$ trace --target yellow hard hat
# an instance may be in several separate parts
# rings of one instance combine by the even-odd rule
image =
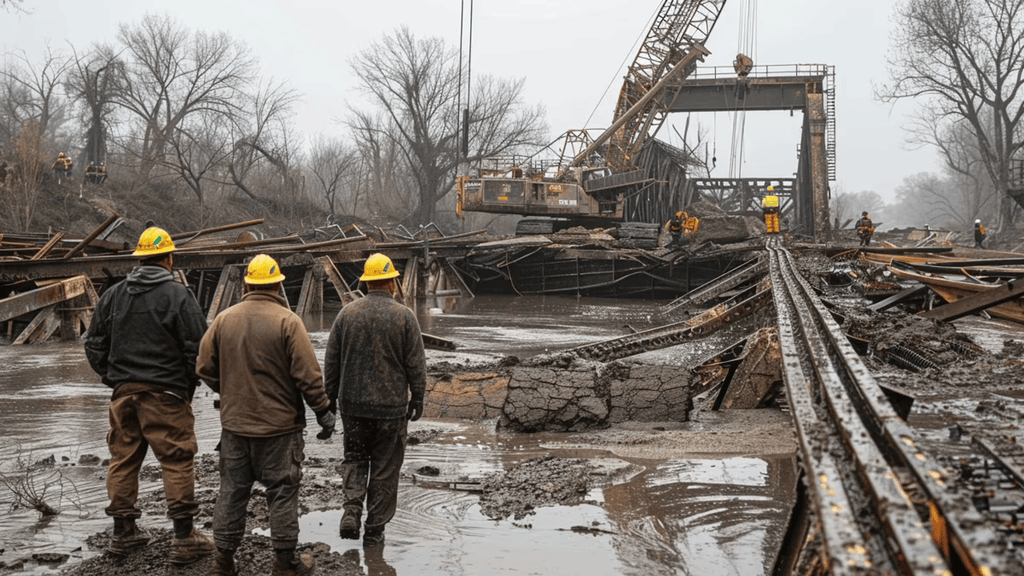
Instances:
[[[681,218],[683,216],[684,212],[680,211],[676,213],[676,217],[679,218]]]
[[[774,191],[774,187],[773,185],[769,185],[767,188],[767,191],[771,192]]]
[[[364,274],[360,277],[359,281],[368,281],[383,280],[398,277],[400,274],[394,266],[390,258],[383,254],[379,253],[375,253],[367,259],[364,268]]]
[[[171,252],[175,250],[175,246],[171,237],[165,230],[157,227],[150,227],[145,230],[140,237],[136,249],[133,253],[134,256],[148,257]]]
[[[264,285],[276,283],[285,280],[285,276],[281,272],[277,262],[271,257],[265,254],[259,254],[252,259],[248,266],[246,275],[244,279],[246,284],[255,285]]]

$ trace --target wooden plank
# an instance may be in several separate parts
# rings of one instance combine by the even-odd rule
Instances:
[[[867,308],[875,312],[880,312],[892,307],[910,298],[922,295],[929,290],[927,286],[923,285],[906,289],[898,293],[883,300],[868,306]]]
[[[295,312],[295,313],[301,316],[317,313],[323,311],[323,280],[324,276],[323,267],[314,265],[306,269]]]
[[[319,257],[314,261],[319,262],[335,290],[340,300],[345,304],[345,295],[350,292],[350,288],[331,259],[325,256]]]
[[[48,338],[60,325],[59,319],[56,314],[56,303],[54,303],[42,308],[14,341],[12,345],[19,345],[33,343],[42,341]]]
[[[402,303],[415,311],[415,303],[416,297],[420,263],[419,257],[410,257],[406,262],[405,270],[403,271],[404,279],[401,284],[402,292]]]
[[[79,253],[120,217],[116,213],[112,215],[77,245],[68,252],[63,255],[62,259],[66,260],[70,259]]]
[[[473,298],[475,295],[464,280],[461,275],[448,258],[440,258],[447,280],[459,291],[461,296],[465,298]]]
[[[241,265],[226,265],[222,271],[210,305],[207,319],[208,323],[212,323],[218,313],[232,304],[237,298],[237,296],[240,292]]]
[[[47,256],[57,243],[61,241],[64,236],[64,232],[58,232],[37,252],[29,260],[38,260]]]
[[[948,322],[986,309],[999,304],[1024,296],[1024,279],[1009,282],[1005,284],[986,289],[975,294],[920,314],[924,317]]]
[[[39,309],[70,299],[85,293],[87,286],[91,287],[91,283],[86,276],[77,276],[63,280],[54,284],[12,296],[0,301],[0,322],[10,320]]]

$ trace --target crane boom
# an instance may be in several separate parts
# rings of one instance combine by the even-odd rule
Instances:
[[[653,126],[656,131],[661,125],[668,112],[667,107],[682,80],[692,71],[693,65],[676,76],[676,80],[663,88],[662,80],[697,46],[704,46],[727,0],[664,0],[647,35],[626,75],[615,110],[613,124],[630,114],[631,110],[650,92],[656,89],[669,91],[659,97],[647,98],[646,103],[615,131],[610,140],[606,163],[622,172],[632,168],[633,160],[641,149]]]

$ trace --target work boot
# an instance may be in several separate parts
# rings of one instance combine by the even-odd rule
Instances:
[[[172,542],[170,560],[171,564],[182,565],[189,564],[213,553],[216,548],[211,538],[193,527],[193,517],[174,519],[174,528],[175,536]]]
[[[355,540],[359,539],[359,535],[361,524],[361,510],[353,508],[346,508],[341,520],[340,529],[340,536],[344,539],[351,539]]]
[[[234,561],[234,552],[217,548],[211,572],[211,576],[237,576],[237,570]]]
[[[296,560],[294,549],[276,551],[271,576],[307,576],[313,573],[315,565],[315,560],[311,554],[303,554]]]
[[[135,550],[148,544],[150,537],[146,531],[136,525],[136,519],[127,517],[114,517],[114,529],[110,542],[106,551],[111,554],[120,556],[124,556]]]
[[[363,548],[372,547],[376,547],[383,546],[385,542],[384,527],[383,526],[376,528],[371,528],[369,527],[365,530],[363,538]]]

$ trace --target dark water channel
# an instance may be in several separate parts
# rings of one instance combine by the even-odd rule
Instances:
[[[384,573],[413,574],[696,574],[753,575],[766,573],[779,545],[796,488],[793,457],[750,454],[697,454],[649,459],[619,458],[603,449],[581,448],[576,434],[495,434],[493,422],[419,421],[410,429],[442,430],[434,440],[408,448],[406,469],[431,464],[454,474],[480,476],[544,454],[632,464],[633,473],[592,490],[583,506],[544,508],[521,520],[493,521],[482,515],[474,493],[426,488],[403,481],[397,517],[389,527]],[[105,444],[109,392],[89,369],[80,343],[54,343],[42,345],[0,348],[0,466],[9,470],[18,459],[34,462],[53,455],[66,479],[59,515],[42,523],[35,511],[10,508],[11,493],[0,487],[0,561],[8,562],[44,551],[71,553],[73,563],[97,553],[83,542],[89,534],[108,528],[110,521],[102,512],[107,500],[101,466],[77,464],[84,455],[108,456]],[[458,342],[459,352],[428,352],[428,360],[467,361],[510,354],[525,357],[624,334],[626,325],[641,330],[667,321],[656,317],[658,303],[545,297],[480,297],[464,303],[433,304],[420,315],[424,331]],[[303,518],[302,541],[324,541],[340,552],[360,553],[357,543],[336,538],[339,512],[314,512]],[[195,404],[200,452],[212,452],[219,434],[219,422],[209,394],[201,394]],[[720,343],[687,350],[682,347],[643,355],[645,361],[682,364]],[[332,316],[307,319],[321,361]],[[341,458],[341,444],[324,445],[310,439],[308,454]],[[29,563],[21,573],[53,573],[54,567]],[[144,525],[170,525],[162,518],[144,517]],[[157,482],[144,482],[144,492],[160,487]]]

